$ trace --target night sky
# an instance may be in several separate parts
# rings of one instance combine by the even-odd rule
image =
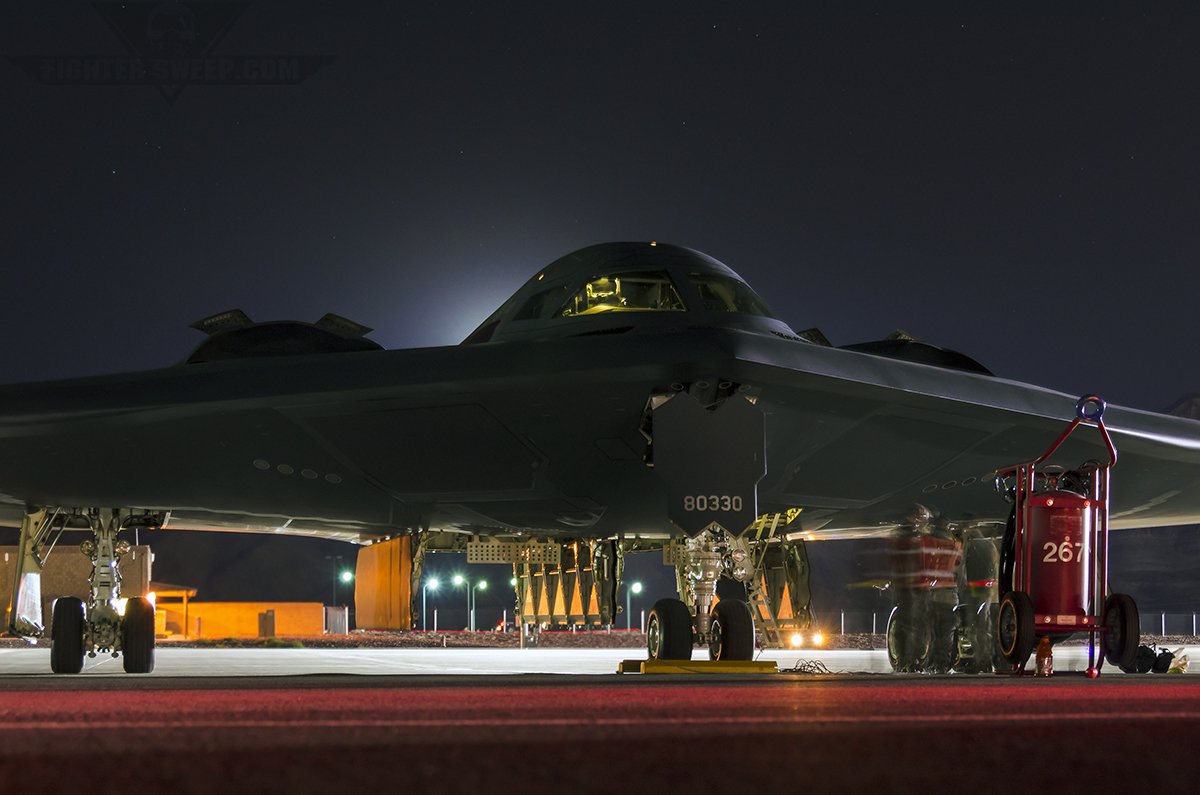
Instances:
[[[573,249],[601,241],[658,239],[703,250],[739,271],[796,330],[817,326],[837,345],[879,338],[896,329],[973,356],[1002,376],[1155,411],[1200,388],[1194,348],[1200,199],[1200,50],[1195,45],[1200,6],[1091,3],[968,8],[963,4],[770,4],[748,9],[729,3],[515,3],[250,2],[242,10],[205,3],[150,3],[155,29],[112,26],[122,13],[101,4],[4,0],[0,7],[0,77],[4,98],[0,247],[6,311],[0,317],[0,383],[160,367],[181,361],[202,338],[189,322],[237,306],[256,319],[316,319],[329,310],[366,324],[386,348],[456,344],[540,266]],[[61,85],[27,68],[30,57],[128,56],[130,46],[148,47],[152,33],[184,55],[295,57],[313,67],[301,82],[284,85]]]

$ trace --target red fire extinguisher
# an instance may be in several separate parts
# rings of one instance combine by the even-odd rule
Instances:
[[[1103,657],[1116,666],[1131,665],[1139,642],[1140,632],[1136,605],[1129,595],[1108,593],[1108,526],[1110,474],[1118,455],[1102,419],[1106,406],[1101,398],[1091,394],[1078,400],[1075,418],[1043,455],[1031,461],[996,471],[997,486],[1015,505],[1003,551],[1002,571],[1003,591],[997,614],[996,641],[1003,656],[1018,669],[1023,669],[1036,642],[1081,631],[1089,633],[1088,676],[1098,676],[1102,662],[1096,658],[1096,638],[1102,637]],[[1096,426],[1108,454],[1108,462],[1090,461],[1067,473],[1060,467],[1043,465],[1081,424]]]

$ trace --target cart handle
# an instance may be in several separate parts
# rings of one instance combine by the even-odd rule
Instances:
[[[1080,398],[1076,405],[1076,417],[1046,451],[1039,457],[1030,461],[996,470],[998,491],[1003,479],[1015,475],[1022,467],[1034,467],[1051,457],[1080,424],[1087,423],[1097,428],[1109,456],[1109,462],[1105,468],[1114,467],[1117,461],[1117,452],[1102,418],[1107,408],[1106,401],[1097,395],[1091,394]]]
[[[1107,408],[1106,401],[1098,395],[1091,394],[1081,397],[1077,403],[1076,408],[1076,416],[1081,420],[1097,423],[1101,421]]]

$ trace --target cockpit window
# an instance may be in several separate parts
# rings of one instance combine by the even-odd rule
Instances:
[[[630,272],[596,277],[592,279],[566,303],[558,314],[563,317],[582,316],[617,311],[685,311],[685,306],[667,272],[648,272]]]
[[[771,318],[771,312],[760,298],[744,283],[736,279],[721,275],[706,273],[692,273],[688,276],[700,295],[705,309],[710,311],[731,312]]]
[[[566,297],[568,288],[564,286],[559,286],[542,291],[530,297],[513,318],[514,321],[539,319],[549,318],[561,308]]]

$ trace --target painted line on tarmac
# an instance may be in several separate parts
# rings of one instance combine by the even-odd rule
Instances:
[[[811,717],[767,716],[627,718],[595,718],[584,721],[569,718],[471,719],[440,718],[436,719],[353,719],[212,721],[123,720],[118,722],[90,721],[31,721],[0,725],[0,733],[34,731],[72,731],[106,729],[121,730],[205,729],[328,728],[377,728],[568,727],[626,727],[739,724],[750,725],[792,725],[808,727],[839,725],[880,724],[884,725],[986,723],[1057,723],[1073,721],[1125,720],[1129,721],[1200,720],[1200,711],[1177,712],[1087,712],[1023,713],[993,715],[881,716],[831,716]]]

